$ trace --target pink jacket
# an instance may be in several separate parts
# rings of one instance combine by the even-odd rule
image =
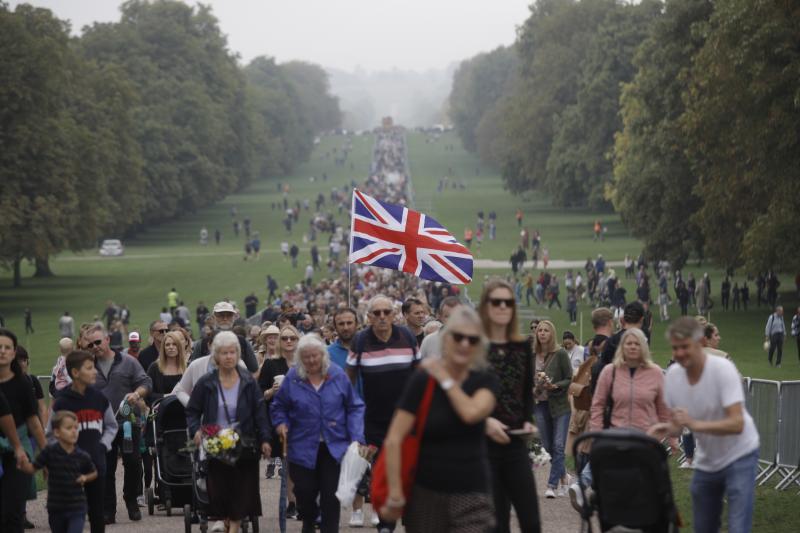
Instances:
[[[664,401],[664,377],[660,367],[637,368],[632,379],[628,366],[617,367],[614,379],[613,394],[614,403],[611,419],[611,427],[634,428],[645,432],[656,423],[669,421],[670,412]],[[590,430],[595,431],[603,429],[603,412],[611,385],[614,366],[610,364],[604,367],[600,374],[591,407]]]

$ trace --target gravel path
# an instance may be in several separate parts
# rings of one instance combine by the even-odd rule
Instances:
[[[156,511],[155,516],[147,516],[147,509],[142,509],[143,519],[139,522],[130,522],[121,499],[122,468],[120,463],[117,476],[119,501],[118,508],[117,523],[106,528],[110,533],[159,532],[182,532],[184,528],[182,513],[176,509],[172,517],[167,517],[163,511]],[[547,469],[536,469],[536,476],[540,511],[543,523],[543,533],[557,533],[579,530],[579,517],[571,507],[568,498],[561,498],[547,500],[542,497],[546,483]],[[264,512],[259,524],[261,532],[272,533],[278,531],[277,506],[280,484],[280,479],[266,479],[262,477],[261,482],[262,501]],[[42,532],[49,531],[47,524],[47,514],[45,508],[46,492],[39,492],[39,499],[28,503],[28,518],[37,526],[33,531]],[[341,532],[375,531],[370,528],[349,528],[347,524],[350,514],[343,510]],[[289,521],[287,530],[293,533],[299,533],[302,525],[296,521]],[[369,512],[366,512],[367,522],[369,524]],[[403,531],[402,527],[397,528],[398,533]],[[519,531],[515,524],[512,530]],[[194,532],[200,531],[195,525]],[[85,532],[89,531],[87,522]]]

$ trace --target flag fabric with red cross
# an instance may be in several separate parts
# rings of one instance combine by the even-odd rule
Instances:
[[[354,189],[351,209],[350,262],[403,271],[424,279],[455,284],[469,284],[472,278],[473,257],[469,250],[461,244],[436,220],[424,214],[399,205],[385,203]]]

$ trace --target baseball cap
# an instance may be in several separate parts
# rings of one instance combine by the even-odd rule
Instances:
[[[221,313],[226,312],[235,313],[235,308],[230,302],[222,301],[215,304],[213,309],[213,313]]]
[[[128,338],[129,342],[138,342],[140,341],[140,337],[139,333],[134,331],[135,332],[130,332]]]
[[[273,335],[271,334],[279,335],[280,331],[278,327],[274,325],[269,325],[262,333],[262,335]]]

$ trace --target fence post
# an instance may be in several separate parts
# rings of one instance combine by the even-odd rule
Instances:
[[[795,484],[800,485],[800,381],[783,381],[780,387],[780,418],[779,422],[780,430],[778,444],[778,457],[777,461],[778,471],[782,478],[775,489],[784,490]]]
[[[760,438],[759,461],[760,472],[756,478],[760,485],[766,483],[778,470],[778,444],[780,429],[779,416],[780,418],[779,408],[780,382],[767,380],[751,379],[748,409],[752,416]]]

